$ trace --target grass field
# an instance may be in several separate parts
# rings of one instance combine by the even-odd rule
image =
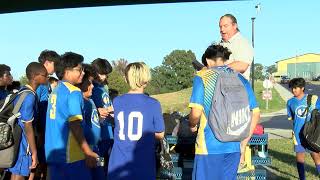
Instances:
[[[293,144],[291,139],[275,139],[273,140],[269,140],[269,144],[268,148],[269,154],[272,160],[272,165],[268,167],[271,168],[275,173],[272,175],[276,178],[271,178],[273,179],[290,180],[295,179],[299,179],[297,170],[296,165],[295,154],[293,151]],[[306,164],[305,162],[306,178],[308,180],[317,180],[320,178],[317,175],[316,169],[312,159],[310,155],[306,153]]]
[[[188,105],[192,90],[192,88],[188,88],[177,92],[161,94],[151,96],[159,100],[161,104],[163,113],[169,113],[175,111],[179,111],[184,113],[188,113],[189,111]],[[278,92],[274,89],[272,89],[272,94],[273,98],[269,103],[269,108],[270,109],[266,110],[266,101],[262,100],[262,94],[263,88],[262,83],[261,81],[257,81],[256,83],[255,81],[255,93],[261,112],[264,113],[273,112],[278,111],[285,108],[286,103],[285,102],[280,96]]]

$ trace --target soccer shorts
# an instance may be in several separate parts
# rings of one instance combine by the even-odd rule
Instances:
[[[72,163],[54,164],[48,164],[48,174],[51,180],[90,180],[92,179],[90,170],[86,165],[84,160],[83,160]]]
[[[192,175],[192,179],[195,180],[236,180],[237,178],[237,172],[240,159],[240,152],[235,152],[237,153],[214,154],[204,155],[196,155],[195,158],[193,171]]]

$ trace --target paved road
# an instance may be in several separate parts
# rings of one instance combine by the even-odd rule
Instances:
[[[309,83],[306,84],[305,92],[309,94],[314,94],[319,96],[320,98],[320,85]],[[280,84],[288,90],[291,91],[288,86],[288,84]]]

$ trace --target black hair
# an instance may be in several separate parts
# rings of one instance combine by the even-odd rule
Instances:
[[[231,19],[232,23],[237,24],[237,20],[234,15],[230,14],[226,14],[222,16],[221,16],[220,20],[225,17],[227,17]],[[239,28],[237,26],[237,31],[241,32],[240,31]]]
[[[83,78],[81,83],[80,83],[76,85],[79,89],[80,88],[81,91],[84,92],[88,91],[88,88],[92,83],[89,79],[88,77],[84,78]]]
[[[11,68],[8,66],[4,64],[0,64],[0,78],[4,76],[5,73],[6,75],[6,73],[11,71]]]
[[[95,79],[97,75],[96,71],[95,70],[92,65],[88,64],[84,64],[81,66],[85,69],[84,70],[85,73],[83,78],[87,78],[92,77]]]
[[[38,74],[45,72],[43,73],[47,73],[47,71],[43,64],[42,64],[38,62],[31,62],[31,64],[30,62],[26,68],[26,74],[27,78],[29,81],[33,79],[35,77],[33,76],[40,75]]]
[[[289,83],[289,88],[291,89],[299,87],[300,88],[304,88],[306,83],[307,82],[303,79],[305,78],[294,78],[290,80]]]
[[[215,59],[221,57],[223,61],[227,61],[228,60],[231,53],[228,49],[220,45],[215,44],[211,44],[206,50],[202,57],[202,62],[206,67],[208,64],[206,59],[210,59],[214,61],[217,60]]]
[[[91,64],[92,66],[98,74],[108,74],[112,72],[112,67],[110,63],[109,64],[108,60],[100,58],[98,58],[94,60]]]
[[[44,61],[58,62],[60,59],[60,55],[54,51],[50,50],[43,50],[40,54],[38,58],[38,61],[43,64],[46,62]]]
[[[58,82],[59,80],[57,78],[50,76],[48,80],[48,81],[50,84],[54,82]]]
[[[66,70],[71,69],[77,66],[83,62],[84,60],[83,56],[79,54],[72,52],[67,52],[62,55],[60,60],[56,67],[56,74],[57,76],[60,80],[64,78],[63,77],[65,73]]]
[[[19,90],[21,86],[21,83],[18,81],[13,81],[12,84],[7,86],[7,90],[10,92],[11,92],[15,89]]]

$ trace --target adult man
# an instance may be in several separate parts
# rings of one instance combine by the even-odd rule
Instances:
[[[0,100],[4,99],[8,94],[9,93],[6,89],[6,88],[9,84],[10,86],[12,82],[13,81],[11,73],[10,74],[11,69],[10,67],[4,64],[0,64]]]
[[[230,68],[243,74],[244,77],[248,80],[249,80],[250,74],[250,69],[253,58],[253,48],[249,43],[247,39],[246,39],[242,36],[238,27],[237,20],[232,14],[226,14],[220,18],[219,26],[220,28],[220,32],[222,39],[220,45],[226,47],[230,50],[232,54],[230,55],[229,59],[226,63]]]
[[[219,71],[223,71],[230,74],[233,70],[224,65],[230,54],[227,48],[220,45],[210,45],[202,56],[202,63],[208,67],[198,72],[193,81],[193,89],[189,106],[191,108],[191,112],[189,116],[189,125],[192,131],[194,132],[198,130],[197,139],[195,150],[195,160],[193,172],[193,180],[198,179],[204,180],[208,179],[227,180],[236,180],[238,166],[240,159],[240,142],[222,142],[217,139],[213,131],[208,124],[209,117],[213,98],[219,76]],[[244,149],[259,119],[259,109],[254,94],[248,81],[243,76],[239,74],[238,78],[240,79],[248,95],[249,108],[252,113],[252,118],[249,136],[241,142],[241,149]],[[200,124],[198,129],[198,123]]]

